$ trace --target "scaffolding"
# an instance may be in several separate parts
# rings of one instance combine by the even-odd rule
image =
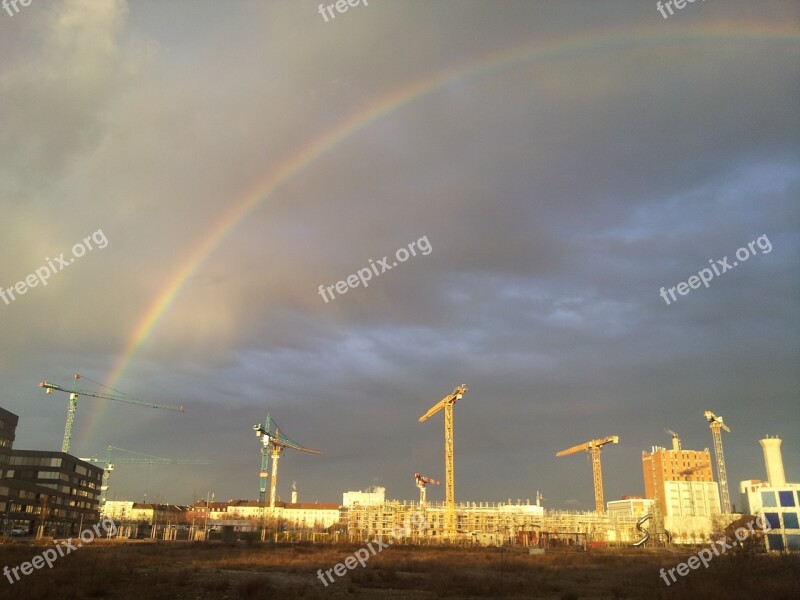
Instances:
[[[381,538],[394,538],[395,543],[449,543],[483,545],[500,545],[517,544],[534,547],[578,546],[604,545],[608,543],[628,543],[638,539],[635,517],[617,517],[611,520],[607,514],[593,512],[545,511],[542,507],[524,503],[464,502],[456,504],[456,536],[449,540],[447,534],[447,503],[427,502],[423,508],[418,502],[394,500],[376,504],[358,504],[342,509],[341,526],[349,542],[361,542]]]

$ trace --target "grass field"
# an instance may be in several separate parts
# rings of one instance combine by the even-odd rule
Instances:
[[[206,543],[115,543],[110,545],[97,541],[56,560],[51,570],[44,566],[10,585],[5,575],[0,580],[0,598],[11,600],[105,598],[159,600],[301,598],[450,598],[643,599],[797,600],[800,596],[800,556],[721,556],[713,558],[708,569],[692,571],[668,587],[659,576],[660,567],[671,568],[691,555],[687,552],[651,552],[631,549],[584,552],[551,552],[537,556],[510,549],[393,546],[370,558],[365,568],[357,567],[325,588],[316,575],[318,569],[328,570],[359,549],[359,545],[278,545]],[[33,558],[47,547],[22,543],[0,544],[0,566],[14,567]]]

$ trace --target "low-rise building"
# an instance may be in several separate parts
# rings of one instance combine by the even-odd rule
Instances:
[[[778,437],[770,438],[759,440],[764,452],[768,481],[748,480],[740,482],[740,490],[745,511],[750,514],[760,517],[762,524],[765,520],[770,529],[765,536],[766,550],[771,551],[800,551],[800,483],[786,483],[781,452],[780,449],[781,441]]]

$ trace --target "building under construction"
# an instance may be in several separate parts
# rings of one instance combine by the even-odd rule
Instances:
[[[447,519],[447,504],[442,502],[421,504],[417,502],[393,500],[347,503],[347,496],[354,492],[347,492],[342,510],[341,525],[349,541],[360,542],[381,537],[392,538],[412,543],[445,543],[487,545],[518,544],[531,547],[546,548],[571,546],[582,548],[610,543],[629,544],[641,537],[636,528],[637,517],[630,515],[612,517],[595,511],[585,512],[551,511],[528,501],[488,502],[460,502],[455,505],[456,535],[450,535]]]

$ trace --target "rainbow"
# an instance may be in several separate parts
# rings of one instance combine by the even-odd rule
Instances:
[[[728,22],[692,27],[666,26],[654,18],[655,25],[635,30],[612,30],[599,35],[575,35],[538,41],[487,56],[444,72],[435,73],[402,85],[369,102],[267,171],[219,220],[188,252],[171,277],[135,325],[131,335],[104,381],[107,386],[116,387],[136,353],[168,310],[188,280],[236,227],[246,215],[271,197],[277,189],[341,143],[377,121],[441,89],[458,82],[477,78],[500,69],[522,64],[567,58],[591,52],[600,52],[637,45],[738,42],[769,42],[779,44],[796,44],[800,39],[800,30],[788,23]],[[105,411],[101,408],[92,412],[83,435],[88,438],[102,418]]]

